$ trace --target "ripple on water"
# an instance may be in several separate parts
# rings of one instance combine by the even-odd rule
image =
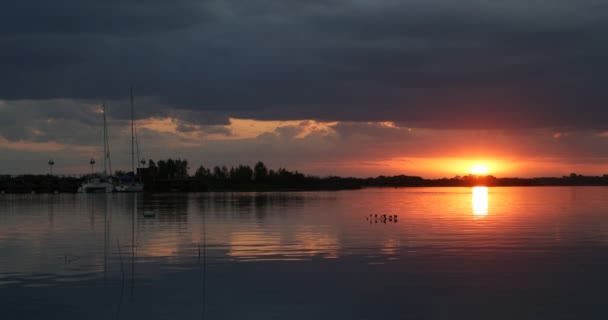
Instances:
[[[225,193],[178,195],[143,195],[59,196],[51,199],[41,195],[3,196],[0,217],[0,295],[10,300],[10,317],[28,319],[25,304],[36,296],[39,311],[54,309],[58,317],[103,319],[120,317],[190,318],[202,309],[203,291],[209,317],[230,318],[273,316],[283,318],[392,318],[407,313],[430,319],[448,319],[447,310],[461,318],[494,318],[501,309],[498,319],[528,318],[530,314],[549,319],[566,319],[574,315],[589,318],[608,316],[598,293],[608,286],[604,273],[608,262],[608,225],[606,188],[415,188],[329,192],[279,193]],[[369,221],[370,214],[398,215],[398,221]],[[555,306],[565,306],[557,313]]]

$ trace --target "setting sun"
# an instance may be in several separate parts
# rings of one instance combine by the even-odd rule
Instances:
[[[482,164],[475,164],[471,169],[471,174],[478,175],[484,175],[488,174],[489,170],[487,166]]]

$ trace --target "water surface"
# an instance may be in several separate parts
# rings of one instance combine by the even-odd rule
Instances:
[[[4,319],[265,319],[604,319],[608,317],[603,298],[608,284],[608,187],[529,187],[525,188],[409,188],[327,192],[255,193],[48,195],[0,195],[0,309]]]

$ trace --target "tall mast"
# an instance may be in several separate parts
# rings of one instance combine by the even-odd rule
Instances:
[[[103,117],[103,135],[104,135],[103,139],[104,145],[103,149],[104,171],[104,175],[107,175],[108,169],[108,167],[111,175],[112,169],[110,154],[110,151],[108,135],[106,116],[106,112],[105,101],[102,103]]]
[[[132,137],[131,142],[132,170],[133,174],[135,174],[135,151],[134,146],[135,142],[134,121],[133,90],[133,87],[131,84],[130,92],[131,112],[131,133]]]
[[[103,145],[104,143],[103,150],[103,157],[104,171],[104,175],[107,175],[107,166],[106,162],[107,156],[107,134],[106,121],[106,117],[105,100],[102,104],[103,118]]]
[[[140,172],[141,164],[140,160],[141,158],[140,154],[140,150],[137,132],[137,128],[135,125],[135,143],[137,167],[138,173]],[[139,176],[139,179],[141,183],[141,176]]]

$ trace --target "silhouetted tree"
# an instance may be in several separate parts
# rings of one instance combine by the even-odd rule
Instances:
[[[239,165],[239,166],[235,168],[231,168],[230,173],[230,179],[240,184],[244,184],[253,181],[253,175],[254,173],[250,166],[244,165]]]
[[[268,177],[268,170],[266,166],[263,162],[259,161],[254,167],[254,180],[257,182],[264,182]]]
[[[158,170],[157,178],[164,179],[183,179],[188,178],[188,161],[186,160],[170,158],[166,160],[159,160],[157,164]],[[150,160],[150,168],[154,168],[154,162]]]
[[[197,178],[201,179],[202,178],[208,178],[212,177],[212,175],[211,170],[208,169],[201,165],[196,171],[194,176]]]
[[[167,162],[164,160],[159,160],[157,163],[158,170],[158,174],[157,175],[159,179],[168,179],[168,177]]]
[[[174,160],[170,158],[166,161],[166,167],[167,177],[168,179],[172,179],[175,177],[176,171],[176,164]]]
[[[188,177],[188,161],[185,159],[178,159],[174,161],[175,169],[174,176],[177,178],[183,179]]]
[[[219,166],[215,166],[213,169],[213,177],[220,181],[223,180],[227,180],[228,178],[228,170],[226,166],[222,166],[222,167]]]

